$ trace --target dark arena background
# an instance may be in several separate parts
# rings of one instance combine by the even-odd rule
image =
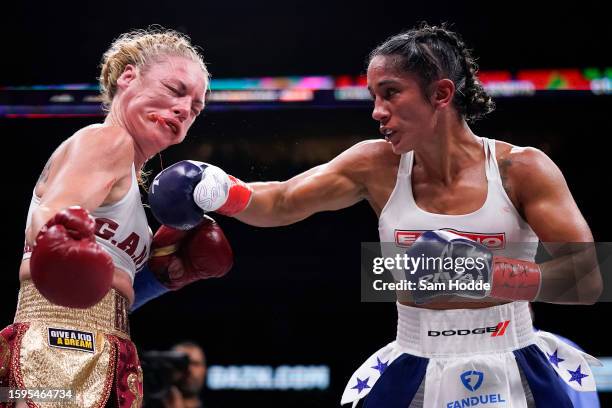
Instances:
[[[33,187],[49,155],[66,138],[85,125],[104,120],[96,94],[97,67],[103,52],[118,34],[155,23],[187,33],[202,49],[213,78],[209,104],[182,144],[169,149],[146,165],[154,175],[162,168],[185,158],[209,162],[246,181],[282,180],[329,160],[359,140],[379,138],[378,125],[371,117],[372,104],[364,87],[365,58],[372,48],[391,35],[425,20],[431,24],[451,23],[479,58],[482,81],[494,96],[498,109],[473,127],[476,134],[542,149],[559,165],[597,241],[611,241],[609,177],[612,100],[612,63],[606,3],[512,2],[505,3],[378,1],[360,5],[356,2],[216,2],[188,0],[184,2],[62,3],[46,2],[3,5],[0,92],[0,132],[4,145],[4,271],[0,280],[0,327],[13,322],[26,215]],[[166,350],[180,340],[199,342],[207,354],[208,380],[202,397],[206,407],[335,407],[351,374],[372,353],[395,338],[396,318],[395,304],[360,302],[360,242],[378,241],[377,217],[365,202],[345,210],[319,214],[292,226],[268,229],[251,227],[214,213],[234,248],[236,263],[225,278],[200,282],[150,302],[131,316],[132,338],[141,351]],[[598,378],[602,407],[612,407],[612,347],[606,328],[612,309],[608,303],[585,306],[539,304],[534,305],[536,327],[569,337],[593,356],[610,359]],[[159,225],[148,213],[153,231]]]

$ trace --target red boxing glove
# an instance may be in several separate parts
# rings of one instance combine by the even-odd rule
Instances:
[[[149,268],[156,276],[159,282],[171,290],[177,290],[193,282],[204,279],[224,276],[231,268],[233,264],[233,253],[230,245],[221,228],[212,218],[205,216],[204,221],[196,227],[187,231],[176,229],[163,225],[158,230],[153,238],[151,258],[148,263]]]
[[[537,297],[540,290],[542,278],[540,268],[536,263],[517,259],[495,256],[493,260],[492,286],[490,296],[501,299],[534,301]]]
[[[31,256],[30,265],[31,276],[34,284],[41,294],[51,302],[65,307],[82,308],[88,308],[99,302],[111,288],[114,269],[112,258],[95,242],[95,221],[86,210],[75,206],[60,211],[43,226],[36,238],[36,243]]]

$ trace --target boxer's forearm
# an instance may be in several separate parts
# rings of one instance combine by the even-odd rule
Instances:
[[[55,203],[45,204],[41,203],[38,207],[32,214],[30,226],[26,232],[26,243],[32,248],[40,229],[56,214],[70,205],[62,202],[53,202]]]
[[[244,210],[233,215],[238,219],[252,225],[264,227],[271,227],[288,225],[302,220],[316,213],[324,211],[333,211],[348,207],[365,198],[365,190],[364,186],[356,182],[335,166],[329,163],[324,165],[320,165],[283,182],[264,182],[248,183],[253,192],[248,205]]]
[[[43,225],[51,218],[56,211],[51,211],[47,208],[43,208],[39,207],[32,215],[31,223],[26,232],[26,242],[29,247],[33,247],[34,245],[35,239]]]
[[[352,186],[346,188],[339,183],[318,183],[317,181],[291,179],[285,182],[252,183],[248,184],[254,190],[248,206],[242,211],[233,216],[241,221],[254,226],[267,227],[285,226],[302,220],[316,213],[326,211],[333,211],[348,207],[364,199],[360,191]],[[318,176],[313,175],[307,179],[317,180]]]
[[[600,296],[603,288],[603,283],[597,260],[594,243],[584,243],[581,250],[559,257],[539,265],[542,271],[542,286],[537,300],[551,303],[568,304],[594,304]]]
[[[308,216],[308,212],[301,212],[297,206],[292,206],[288,197],[287,182],[257,182],[248,184],[254,190],[249,204],[246,209],[234,216],[237,219],[243,222],[254,226],[265,227],[273,227],[287,225],[294,223]]]

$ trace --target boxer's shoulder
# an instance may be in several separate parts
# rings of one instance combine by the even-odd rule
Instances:
[[[365,140],[354,145],[341,154],[347,159],[346,161],[357,167],[368,171],[372,171],[382,167],[397,166],[399,163],[401,155],[394,154],[389,143],[383,140]]]
[[[70,148],[75,149],[88,149],[95,147],[92,153],[102,156],[102,155],[115,154],[120,157],[133,156],[134,152],[134,145],[133,140],[129,133],[123,128],[116,126],[112,126],[100,124],[95,124],[83,128],[76,132],[69,140]]]
[[[519,209],[529,198],[534,198],[547,191],[558,188],[564,181],[561,171],[548,155],[541,150],[533,147],[525,147],[512,145],[504,142],[500,145],[498,141],[496,148],[496,155],[502,183],[509,196]]]
[[[537,148],[529,146],[519,146],[501,141],[496,141],[496,158],[499,163],[506,161],[510,161],[511,163],[516,165],[514,170],[534,169],[543,165],[552,164],[551,159],[541,150]]]
[[[135,155],[134,143],[132,137],[126,130],[114,126],[100,125],[92,125],[79,130],[68,140],[64,149],[65,153],[63,162],[70,163],[74,166],[79,167],[86,165],[91,168],[95,166],[98,170],[112,173],[115,184],[124,179],[129,183],[131,179],[131,170]]]
[[[389,179],[391,187],[396,176],[399,163],[400,156],[393,153],[391,149],[390,144],[382,140],[364,140],[350,147],[329,163],[325,168],[344,175],[363,189],[363,193],[368,196],[377,195],[375,191],[379,189],[381,185],[386,185],[385,181]]]
[[[357,143],[348,150],[350,150],[371,156],[372,158],[376,157],[380,155],[395,155],[392,150],[391,144],[381,139],[369,139]]]
[[[558,169],[556,165],[542,150],[532,147],[517,146],[503,142],[497,142],[496,149],[496,157],[502,178],[506,177],[510,180],[519,180],[523,183],[528,176],[533,180],[539,176],[546,176],[551,174],[551,171]]]
[[[47,162],[36,184],[35,193],[38,197],[43,197],[51,184],[59,180],[76,180],[94,171],[102,171],[108,174],[113,181],[112,191],[103,204],[116,201],[116,197],[122,197],[129,188],[131,183],[131,169],[134,158],[134,148],[131,136],[125,131],[114,127],[99,125],[93,125],[81,129],[65,141],[56,149]]]

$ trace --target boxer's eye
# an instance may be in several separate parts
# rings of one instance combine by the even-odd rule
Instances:
[[[180,91],[176,88],[171,85],[165,84],[164,86],[169,90],[175,95],[180,97],[181,96],[182,96]]]
[[[397,89],[393,88],[388,88],[384,90],[385,99],[389,99],[391,98],[399,92]]]

